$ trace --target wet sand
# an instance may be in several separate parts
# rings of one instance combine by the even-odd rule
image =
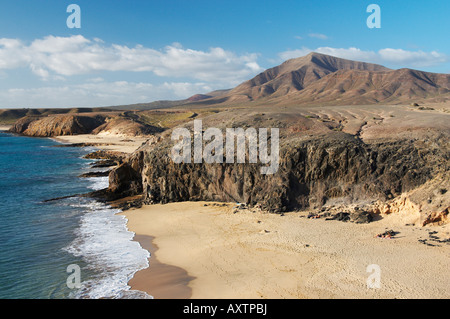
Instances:
[[[157,299],[187,299],[191,297],[192,291],[188,284],[194,277],[189,276],[185,270],[179,267],[163,264],[157,259],[156,254],[158,248],[153,242],[152,244],[153,238],[151,236],[141,235],[136,235],[134,240],[139,242],[143,248],[150,252],[151,256],[149,259],[150,267],[136,273],[129,283],[133,289],[143,291]]]

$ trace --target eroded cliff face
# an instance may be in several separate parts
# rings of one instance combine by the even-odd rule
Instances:
[[[113,114],[107,112],[101,113],[84,115],[78,114],[54,114],[46,116],[27,116],[17,120],[10,130],[10,132],[35,137],[49,137],[84,134],[114,135],[130,137],[143,136],[149,136],[162,132],[162,128],[147,124],[142,119],[130,112],[126,112],[119,114]]]
[[[249,207],[256,206],[273,213],[297,210],[320,210],[332,207],[352,213],[348,208],[355,205],[362,211],[378,214],[387,214],[392,212],[409,211],[423,223],[433,223],[447,220],[450,195],[449,161],[450,157],[450,130],[441,115],[425,114],[394,108],[382,108],[378,110],[366,108],[356,109],[326,110],[322,108],[303,111],[295,110],[291,112],[234,110],[224,111],[204,118],[203,128],[214,127],[224,130],[228,128],[279,128],[280,135],[279,168],[274,175],[263,175],[260,170],[263,164],[237,164],[208,164],[204,162],[200,164],[175,163],[171,157],[171,151],[175,143],[171,139],[171,129],[148,141],[111,173],[109,193],[113,199],[141,195],[145,204],[181,201],[218,201],[246,203]],[[193,123],[181,125],[192,133]]]
[[[37,137],[49,137],[82,134],[87,134],[92,132],[96,128],[104,123],[105,119],[103,116],[91,116],[69,115],[53,115],[55,116],[39,117],[25,117],[17,121],[10,130],[11,132],[28,136]]]
[[[319,208],[328,201],[338,198],[347,198],[353,201],[369,199],[379,199],[384,200],[392,198],[421,185],[432,178],[435,168],[433,164],[440,161],[437,156],[423,156],[415,146],[413,141],[402,141],[369,145],[350,138],[331,138],[327,139],[303,141],[295,144],[285,145],[280,152],[280,167],[275,175],[262,175],[260,171],[261,164],[175,164],[167,154],[167,148],[157,148],[150,152],[144,152],[143,166],[141,172],[143,189],[147,202],[165,203],[174,201],[197,200],[232,201],[253,205],[260,204],[262,208],[272,212],[281,212],[291,210],[309,208]]]
[[[434,179],[448,171],[449,152],[441,148],[439,141],[427,142],[413,140],[404,140],[366,144],[353,136],[343,133],[337,133],[325,137],[303,140],[292,140],[284,142],[280,150],[280,164],[278,172],[273,175],[262,175],[260,171],[261,164],[175,164],[170,157],[171,143],[167,141],[143,147],[131,156],[129,160],[110,175],[111,192],[124,191],[123,196],[132,196],[142,192],[146,204],[182,201],[217,201],[245,203],[251,207],[256,206],[273,213],[307,209],[320,209],[324,206],[358,203],[368,204],[371,213],[379,213],[379,206],[372,203],[390,203],[391,207],[396,207],[394,200],[403,194],[417,190],[424,185],[432,184]],[[446,198],[439,203],[433,212],[445,211],[445,206],[450,204]],[[445,192],[446,183],[444,179],[440,189]],[[427,219],[429,211],[424,210],[423,220]],[[419,204],[417,214],[421,212]]]

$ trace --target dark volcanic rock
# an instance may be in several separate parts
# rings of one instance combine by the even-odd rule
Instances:
[[[346,222],[351,220],[350,215],[350,213],[342,212],[340,212],[330,217],[325,220],[336,220]]]
[[[90,172],[82,174],[78,177],[84,178],[95,177],[104,177],[109,176],[110,172],[111,171],[106,171],[102,172]]]
[[[140,151],[139,160],[133,160],[133,170],[128,164],[120,168],[113,179],[115,185],[134,183],[133,192],[142,187],[146,203],[164,203],[189,200],[230,201],[245,203],[251,206],[260,204],[261,208],[273,212],[281,212],[295,209],[320,208],[329,198],[348,197],[354,200],[371,198],[386,199],[417,187],[432,178],[434,169],[443,158],[433,152],[422,152],[413,141],[406,140],[366,145],[361,140],[340,135],[338,136],[286,144],[281,149],[280,169],[273,175],[260,175],[260,164],[175,164],[170,157],[170,143],[162,143],[147,151]],[[357,222],[368,222],[372,219],[369,214],[361,213],[353,218]]]
[[[143,153],[137,152],[133,156],[116,168],[112,170],[109,176],[109,186],[108,191],[110,194],[111,198],[122,198],[126,197],[139,195],[143,193],[142,181],[142,177],[141,173]]]
[[[373,217],[372,216],[369,212],[363,211],[361,212],[359,212],[351,214],[351,220],[356,223],[369,223],[373,221]]]
[[[124,163],[109,174],[110,179],[109,180],[110,184],[109,189],[112,193],[117,194],[121,197],[131,196],[142,192],[142,185],[139,181],[141,177],[140,177],[139,173],[132,169],[128,163]]]
[[[113,161],[117,163],[121,163],[127,156],[127,154],[125,153],[115,151],[99,150],[88,154],[84,156],[84,158],[89,159],[99,159],[104,160]]]
[[[90,166],[93,168],[102,168],[115,166],[119,164],[119,162],[111,159],[106,159],[108,160],[101,160],[97,162],[92,163]]]
[[[329,207],[337,203],[356,203],[385,202],[407,192],[414,190],[430,181],[447,170],[450,157],[448,150],[448,134],[443,132],[409,136],[401,134],[391,138],[362,139],[360,134],[355,135],[331,130],[324,122],[299,116],[280,114],[263,115],[259,112],[250,114],[210,116],[206,126],[222,128],[233,127],[280,127],[280,158],[278,171],[272,175],[261,175],[262,164],[219,163],[210,164],[174,163],[170,156],[174,143],[170,138],[170,130],[163,133],[159,142],[155,144],[146,143],[110,175],[111,184],[109,191],[116,197],[142,194],[145,203],[164,203],[184,201],[215,201],[245,203],[250,209],[257,205],[263,210],[278,213],[305,209],[316,211],[325,205]],[[373,212],[365,205],[357,215],[344,208],[338,211],[351,213],[350,220],[357,222],[370,222],[372,216],[363,211]],[[449,189],[443,182],[437,189]],[[185,125],[191,133],[192,122]]]

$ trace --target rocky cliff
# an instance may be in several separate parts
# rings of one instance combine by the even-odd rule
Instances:
[[[54,116],[38,117],[33,117],[27,116],[17,121],[10,130],[11,132],[28,136],[39,137],[49,137],[90,133],[94,129],[103,124],[106,119],[102,116],[60,115],[52,115]]]
[[[260,204],[262,208],[272,212],[281,212],[290,210],[310,208],[319,208],[328,201],[335,199],[350,199],[354,201],[373,199],[387,200],[418,187],[431,179],[438,169],[438,164],[445,160],[438,155],[429,154],[424,155],[413,141],[409,140],[368,145],[358,140],[343,136],[338,136],[325,139],[317,139],[284,145],[281,150],[280,167],[278,173],[271,175],[261,175],[259,164],[175,164],[167,154],[167,148],[159,147],[149,152],[141,151],[141,165],[135,166],[136,178],[141,171],[143,192],[147,201],[153,203],[164,203],[176,201],[195,200],[228,201],[246,203],[250,205]],[[123,169],[118,171],[119,175]]]
[[[133,112],[127,112],[119,114],[104,113],[100,113],[84,115],[80,114],[58,114],[46,116],[27,116],[17,120],[10,130],[11,132],[28,136],[39,137],[49,137],[69,135],[88,134],[98,134],[132,136],[144,136],[154,134],[162,131],[162,129],[146,123],[138,116],[134,116]]]
[[[354,134],[345,133],[329,123],[290,114],[281,120],[279,113],[262,120],[253,114],[238,116],[240,123],[218,123],[219,117],[209,119],[209,124],[233,127],[245,123],[249,126],[253,124],[268,125],[277,124],[282,127],[279,171],[273,175],[262,175],[260,171],[261,163],[253,164],[175,164],[170,157],[170,151],[173,144],[168,135],[158,144],[145,145],[136,152],[120,167],[110,175],[110,191],[118,196],[130,196],[143,193],[145,203],[165,203],[177,201],[220,201],[245,203],[250,206],[257,206],[274,213],[307,209],[320,209],[325,206],[360,203],[372,207],[372,212],[377,213],[381,209],[371,204],[392,201],[409,192],[420,192],[420,188],[429,185],[431,195],[437,187],[444,195],[448,189],[449,137],[449,132],[422,134],[420,138],[402,135],[363,141],[359,131]],[[450,205],[449,194],[440,197],[434,206],[423,212],[422,219],[426,219],[430,212],[442,212]],[[420,202],[432,201],[435,196],[419,199]],[[440,177],[439,185],[434,182]]]

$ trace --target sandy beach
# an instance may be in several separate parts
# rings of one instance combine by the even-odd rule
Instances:
[[[132,153],[144,143],[149,138],[143,137],[134,137],[118,135],[102,135],[85,134],[81,135],[60,136],[53,138],[56,140],[63,143],[75,144],[78,143],[99,143],[98,148],[104,150],[108,150],[121,152],[126,153]]]
[[[433,242],[434,246],[428,246],[421,241],[437,236],[441,239],[449,239],[450,225],[429,227],[407,226],[413,224],[418,215],[396,214],[386,215],[369,224],[358,224],[307,218],[307,212],[280,215],[243,210],[233,213],[233,204],[202,202],[182,202],[163,205],[146,206],[121,213],[127,217],[129,230],[135,233],[135,240],[151,253],[150,267],[136,273],[129,283],[132,289],[144,291],[158,299],[218,299],[227,298],[246,299],[293,298],[450,298],[450,279],[447,274],[450,261],[450,244]],[[116,151],[131,154],[149,138],[110,134],[82,135],[54,137],[57,141],[70,144],[85,143],[95,144],[98,149]],[[371,122],[372,113],[367,116],[368,121],[361,133],[362,137],[380,136],[380,125]],[[380,288],[368,288],[367,281],[372,272],[366,271],[373,265],[380,268]],[[391,228],[398,234],[392,239],[375,238],[376,234],[382,233]],[[347,129],[358,131],[366,118],[357,118]],[[391,117],[387,116],[385,122],[389,124]]]
[[[422,241],[436,235],[441,239],[449,239],[450,225],[429,227],[407,226],[413,224],[418,215],[396,214],[386,215],[369,224],[360,224],[320,219],[308,219],[306,212],[280,215],[244,210],[233,213],[233,204],[202,202],[183,202],[163,205],[146,206],[121,213],[127,217],[129,230],[135,233],[135,240],[151,253],[150,267],[136,273],[129,283],[132,289],[144,291],[158,299],[219,299],[226,298],[249,299],[288,298],[292,299],[323,298],[450,298],[450,278],[447,274],[450,261],[450,244],[434,242],[435,246],[426,246]],[[141,146],[148,138],[104,134],[90,135],[61,136],[54,139],[64,143],[95,143],[99,149],[131,153]],[[380,269],[380,288],[368,288],[367,281],[372,272],[367,271],[371,264]],[[389,229],[395,230],[397,234],[393,239],[374,238]]]
[[[6,131],[10,129],[11,127],[11,125],[0,125],[0,131]]]
[[[243,210],[233,214],[231,203],[227,205],[202,202],[184,202],[149,206],[124,212],[128,220],[128,228],[136,234],[135,240],[151,251],[150,267],[137,273],[130,284],[133,289],[143,290],[157,298],[204,298],[208,299],[235,298],[438,298],[450,298],[450,278],[447,274],[450,261],[450,244],[444,243],[428,246],[418,240],[429,238],[431,232],[443,239],[448,238],[449,226],[427,227],[406,226],[408,216],[390,215],[369,224],[360,224],[320,219],[308,219],[306,213],[288,213],[283,216]],[[380,288],[368,288],[367,281],[372,272],[367,272],[367,267],[374,264],[380,266]],[[392,239],[375,238],[375,234],[382,233],[388,229],[394,229],[398,234]]]

